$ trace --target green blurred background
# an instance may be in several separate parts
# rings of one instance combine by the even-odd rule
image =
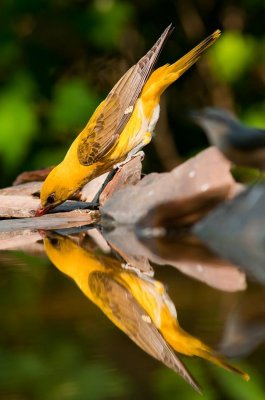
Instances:
[[[234,111],[245,121],[256,126],[265,127],[265,108],[264,93],[265,73],[264,0],[216,1],[212,0],[162,1],[156,0],[136,1],[98,0],[93,1],[75,0],[2,0],[0,18],[0,146],[1,186],[10,184],[21,171],[43,168],[58,163],[63,157],[69,144],[86,123],[97,105],[106,95],[121,75],[149,49],[170,21],[175,25],[175,30],[161,54],[158,65],[174,61],[216,28],[222,29],[223,35],[202,60],[169,89],[163,97],[161,118],[156,130],[157,136],[146,152],[145,171],[169,169],[185,158],[207,145],[204,134],[188,120],[187,113],[188,109],[211,105],[223,106]]]

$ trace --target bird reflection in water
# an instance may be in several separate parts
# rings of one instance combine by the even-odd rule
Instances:
[[[203,342],[184,331],[178,323],[176,310],[174,305],[167,293],[164,285],[160,282],[143,273],[128,269],[125,265],[114,256],[101,254],[92,247],[92,249],[80,247],[74,240],[56,233],[46,232],[44,236],[44,245],[47,255],[51,261],[59,270],[73,279],[84,294],[103,311],[108,318],[146,352],[176,372],[183,378],[196,390],[200,393],[200,388],[174,351],[189,356],[197,356],[208,360],[218,365],[241,375],[246,380],[250,379],[248,375],[236,367],[231,365],[219,356]]]

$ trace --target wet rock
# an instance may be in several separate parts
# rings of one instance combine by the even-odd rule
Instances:
[[[40,200],[36,197],[31,194],[32,189],[36,188],[36,183],[32,183],[28,184],[23,184],[21,189],[20,185],[15,187],[13,192],[13,188],[8,188],[1,190],[6,194],[0,194],[0,218],[25,218],[34,217],[37,209],[40,204]],[[52,215],[60,213],[73,211],[76,210],[81,210],[89,207],[89,204],[82,202],[69,200],[50,211],[48,215]]]
[[[104,183],[108,175],[108,173],[105,173],[87,183],[80,191],[79,198],[81,201],[88,202],[88,203],[92,202],[94,198]]]
[[[31,196],[37,198],[39,197],[39,193],[42,185],[42,182],[27,182],[29,183],[25,183],[1,189],[0,190],[0,196],[8,196],[6,195],[14,196],[18,195],[19,196]]]
[[[194,233],[199,237],[219,255],[237,264],[249,275],[256,278],[259,282],[265,283],[265,232],[264,228],[265,224],[265,184],[259,184],[245,191],[232,200],[219,206],[194,227]]]
[[[141,220],[142,225],[153,226],[163,226],[169,223],[174,225],[179,224],[183,225],[190,224],[199,219],[218,203],[230,197],[232,193],[236,190],[237,186],[230,172],[231,163],[214,147],[211,147],[177,167],[168,173],[155,173],[147,175],[137,184],[116,192],[105,204],[102,211],[105,219],[110,218],[121,224],[132,224]]]
[[[101,206],[117,191],[129,185],[135,184],[139,181],[141,177],[142,163],[142,156],[140,155],[134,157],[129,161],[122,166],[116,173],[112,179],[106,186],[100,196],[100,204]],[[92,202],[94,198],[104,183],[109,173],[105,173],[89,182],[84,186],[80,192],[80,200],[88,202]]]
[[[39,206],[39,199],[35,198],[31,196],[23,195],[0,195],[0,218],[24,218],[33,217],[36,211]]]
[[[48,168],[32,171],[26,171],[18,175],[13,183],[13,185],[20,185],[27,182],[34,182],[39,181],[41,182],[45,180],[48,175],[54,167],[54,166]]]
[[[42,182],[28,182],[21,184],[17,184],[11,187],[0,189],[0,218],[24,218],[33,217],[40,204],[39,195],[42,184]],[[141,174],[141,155],[135,157],[122,166],[115,175],[113,179],[109,182],[101,194],[100,199],[100,203],[103,204],[106,200],[112,196],[114,192],[128,185],[134,184],[140,180]],[[77,196],[77,199],[81,199],[83,201],[67,201],[61,205],[50,211],[51,214],[61,212],[68,212],[77,209],[82,209],[88,207],[90,202],[92,201],[104,182],[108,174],[104,174],[88,183]],[[27,179],[29,172],[25,173],[24,179]],[[51,169],[46,169],[46,176]],[[16,180],[16,183],[23,180],[21,178]],[[35,174],[40,171],[33,171],[32,174]]]
[[[112,180],[109,182],[100,196],[100,205],[103,206],[108,199],[112,197],[115,192],[121,189],[130,185],[134,185],[141,180],[142,162],[142,156],[140,155],[134,157],[121,168],[117,172]]]

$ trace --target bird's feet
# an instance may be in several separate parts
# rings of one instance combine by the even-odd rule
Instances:
[[[85,208],[86,209],[88,209],[92,211],[98,211],[100,206],[99,202],[95,202],[93,200],[90,204],[89,202]]]

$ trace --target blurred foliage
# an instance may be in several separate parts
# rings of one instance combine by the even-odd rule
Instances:
[[[38,130],[38,120],[34,108],[34,104],[32,100],[32,88],[30,80],[27,79],[27,77],[22,75],[18,77],[8,86],[0,93],[0,138],[1,160],[5,168],[12,173],[15,167],[20,164],[25,157],[32,141]]]
[[[193,374],[197,377],[199,382],[200,382],[205,400],[239,400],[246,400],[250,399],[257,400],[262,400],[264,397],[265,389],[263,380],[258,371],[253,369],[247,364],[241,365],[242,368],[248,371],[251,377],[250,382],[244,382],[240,377],[236,377],[232,374],[224,370],[214,366],[208,369],[203,366],[201,361],[197,359],[187,360],[185,358],[185,363]],[[193,400],[198,400],[202,397],[194,391],[182,381],[176,383],[175,374],[171,371],[166,370],[161,368],[156,371],[153,377],[154,393],[154,399],[159,400],[163,400],[179,398]]]
[[[177,398],[193,400],[199,400],[201,397],[201,395],[197,393],[182,380],[176,383],[175,375],[174,372],[159,368],[155,373],[153,377],[153,381],[155,396],[153,397],[157,400],[173,399]],[[197,376],[196,377],[203,392],[203,397],[207,400],[215,400],[220,399],[219,393],[213,389],[211,382],[211,376],[206,374],[203,367],[203,363],[195,359],[190,360],[185,358],[185,363],[190,371],[192,371],[193,376]]]
[[[256,400],[262,400],[264,397],[265,389],[264,380],[262,376],[260,375],[258,371],[251,369],[249,365],[245,365],[249,373],[252,378],[249,382],[241,384],[236,385],[233,379],[230,374],[226,375],[222,372],[216,369],[215,374],[220,384],[221,388],[229,399],[234,400],[240,399],[241,400],[249,400],[247,399]]]
[[[264,101],[257,104],[252,104],[245,113],[244,116],[243,120],[244,120],[246,124],[251,125],[249,126],[254,125],[257,127],[264,128],[265,126],[265,103]]]
[[[211,49],[212,54],[211,56],[215,74],[228,83],[234,83],[241,79],[251,66],[255,65],[257,61],[258,49],[256,45],[256,41],[251,37],[245,36],[238,32],[229,31],[231,32],[223,32],[222,40],[218,41],[215,46]]]
[[[115,2],[111,0],[97,0],[94,4],[89,7],[87,13],[87,25],[89,28],[87,33],[88,39],[104,51],[108,48],[112,49],[117,47],[123,29],[129,22],[133,14],[133,6],[128,2]]]
[[[84,83],[81,79],[70,79],[65,82],[59,84],[55,88],[53,96],[54,100],[50,110],[50,129],[55,131],[62,140],[65,134],[70,131],[73,131],[77,126],[86,124],[86,113],[92,114],[92,113],[99,103],[99,99],[95,95]],[[74,102],[70,100],[74,98]]]
[[[0,163],[2,172],[0,182],[1,186],[9,184],[20,171],[45,167],[59,162],[65,154],[67,147],[85,125],[95,108],[126,69],[142,56],[147,49],[151,46],[168,23],[172,21],[176,28],[160,57],[159,65],[175,60],[218,26],[224,31],[221,38],[204,58],[204,63],[188,72],[166,92],[166,109],[170,134],[182,156],[188,156],[208,144],[202,133],[187,120],[186,110],[212,104],[232,109],[248,124],[265,127],[264,84],[265,43],[264,30],[264,0],[240,0],[235,4],[232,0],[216,2],[192,0],[188,2],[177,0],[164,2],[162,8],[159,0],[140,1],[102,0],[53,0],[49,1],[15,0],[1,0],[0,27]],[[165,139],[164,144],[166,151],[160,154],[159,147],[154,140],[147,150],[148,155],[145,168],[149,170],[169,168],[165,155],[171,150]],[[185,130],[185,135],[177,134]],[[207,59],[209,67],[205,70]]]
[[[45,400],[85,400],[89,399],[94,400],[98,400],[116,398],[125,398],[130,387],[121,374],[115,371],[111,367],[104,362],[92,362],[88,363],[82,355],[79,348],[72,346],[68,343],[56,343],[57,347],[52,359],[36,351],[11,354],[0,350],[0,365],[5,367],[0,379],[1,393],[19,393],[25,396],[25,399],[31,398]],[[58,371],[58,363],[60,363],[60,371]],[[53,373],[57,370],[56,374]]]
[[[234,166],[231,171],[233,176],[237,182],[243,183],[246,184],[250,184],[258,182],[265,182],[265,173],[253,168],[246,167],[240,166]]]

